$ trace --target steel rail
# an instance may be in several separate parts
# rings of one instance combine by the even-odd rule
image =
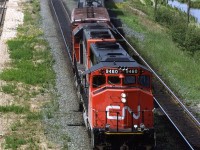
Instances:
[[[4,2],[1,2],[4,4],[0,5],[2,9],[2,11],[0,13],[0,28],[2,26],[4,15],[6,7],[6,1],[8,0],[4,0]]]
[[[188,146],[191,150],[195,150],[194,149],[189,142],[182,133],[179,129],[171,119],[170,117],[165,110],[164,110],[155,97],[154,98],[154,99],[157,104],[161,109],[162,111],[168,119],[178,132],[179,134],[183,139]]]
[[[164,86],[170,93],[181,106],[187,113],[192,119],[195,124],[196,124],[198,128],[200,127],[200,123],[194,116],[186,107],[181,101],[174,93],[165,83],[158,75],[150,66],[142,57],[132,46],[125,38],[114,26],[113,24],[113,26],[116,30],[116,31],[123,39],[136,54],[136,56],[138,56],[143,62],[153,73],[156,77]]]

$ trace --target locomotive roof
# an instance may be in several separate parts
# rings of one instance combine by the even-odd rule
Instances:
[[[114,38],[111,32],[108,28],[104,28],[100,29],[96,28],[91,29],[93,28],[89,28],[84,30],[86,38],[89,39],[109,39]]]
[[[99,42],[91,44],[91,50],[93,54],[94,55],[95,55],[97,60],[99,63],[93,66],[88,70],[84,73],[86,74],[94,71],[99,69],[103,67],[116,68],[120,66],[129,67],[140,67],[146,69],[144,70],[148,70],[147,68],[139,64],[131,57],[129,55],[122,47],[119,43],[111,42]]]
[[[84,29],[84,32],[96,31],[99,30],[97,31],[104,30],[102,31],[109,30],[110,30],[110,26],[106,23],[102,23],[103,22],[99,23],[91,23],[93,24],[89,23],[83,23],[78,25],[78,27],[73,30],[73,34],[76,36],[77,36],[81,34],[82,34],[82,33]]]
[[[129,54],[125,51],[119,43],[113,42],[95,42],[97,43],[92,43],[91,46],[91,50],[94,55],[100,60],[106,61],[103,59],[115,59],[116,61],[121,58],[126,58],[127,60],[132,59],[132,60],[134,59],[130,58]]]
[[[72,23],[76,22],[80,22],[95,21],[102,21],[107,22],[105,21],[110,21],[110,18],[106,8],[102,7],[84,7],[82,8],[75,8],[72,13],[71,17]]]

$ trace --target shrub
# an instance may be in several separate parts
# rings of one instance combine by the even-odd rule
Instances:
[[[190,28],[189,26],[186,34],[184,45],[186,50],[192,53],[193,54],[198,51],[200,51],[200,29],[196,27],[191,26]]]
[[[200,29],[194,26],[188,26],[187,17],[187,15],[181,12],[173,11],[176,9],[171,9],[168,7],[160,7],[157,11],[155,18],[156,21],[163,25],[164,25],[170,29],[171,34],[173,41],[179,44],[182,48],[184,50],[188,51],[193,54],[198,51],[200,51]]]
[[[186,20],[182,18],[176,17],[176,18],[173,22],[171,27],[170,28],[173,41],[177,42],[179,45],[183,47],[184,46],[184,42],[186,37],[187,29],[187,22]]]
[[[156,21],[161,24],[165,26],[170,27],[173,23],[173,21],[174,17],[173,19],[174,13],[173,11],[168,9],[169,8],[164,7],[160,7],[162,8],[157,9],[157,11],[155,15],[155,21]]]

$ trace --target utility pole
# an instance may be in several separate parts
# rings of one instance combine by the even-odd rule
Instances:
[[[187,12],[187,20],[189,25],[190,21],[190,0],[188,0],[188,4],[186,5],[188,5]]]
[[[157,10],[158,0],[155,0],[155,5],[154,12],[155,18],[157,14]]]

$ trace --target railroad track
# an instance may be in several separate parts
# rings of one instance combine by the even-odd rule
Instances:
[[[141,62],[149,68],[153,73],[155,77],[154,87],[156,89],[154,93],[154,99],[157,104],[161,109],[175,128],[181,137],[188,147],[188,149],[196,150],[200,149],[200,123],[185,106],[181,101],[172,91],[163,81],[153,69],[148,64],[140,55],[129,43],[116,29],[116,32],[118,32],[130,48],[141,61]],[[71,28],[69,12],[67,10],[65,6],[61,0],[51,0],[50,3],[52,7],[54,14],[55,12],[56,19],[58,22],[59,28],[61,32],[66,49],[69,55],[69,58],[72,59],[70,54],[71,44],[70,42],[71,38]]]
[[[70,16],[68,15],[69,13],[66,9],[62,1],[60,0],[51,0],[50,2],[50,6],[52,7],[53,14],[54,13],[59,26],[60,31],[62,35],[62,37],[64,44],[69,56],[70,60],[71,64],[72,63],[72,59],[70,53],[71,47],[71,43],[68,41],[71,41],[71,29]]]
[[[6,6],[6,1],[8,0],[0,0],[0,36],[2,32],[2,29],[4,18]]]

